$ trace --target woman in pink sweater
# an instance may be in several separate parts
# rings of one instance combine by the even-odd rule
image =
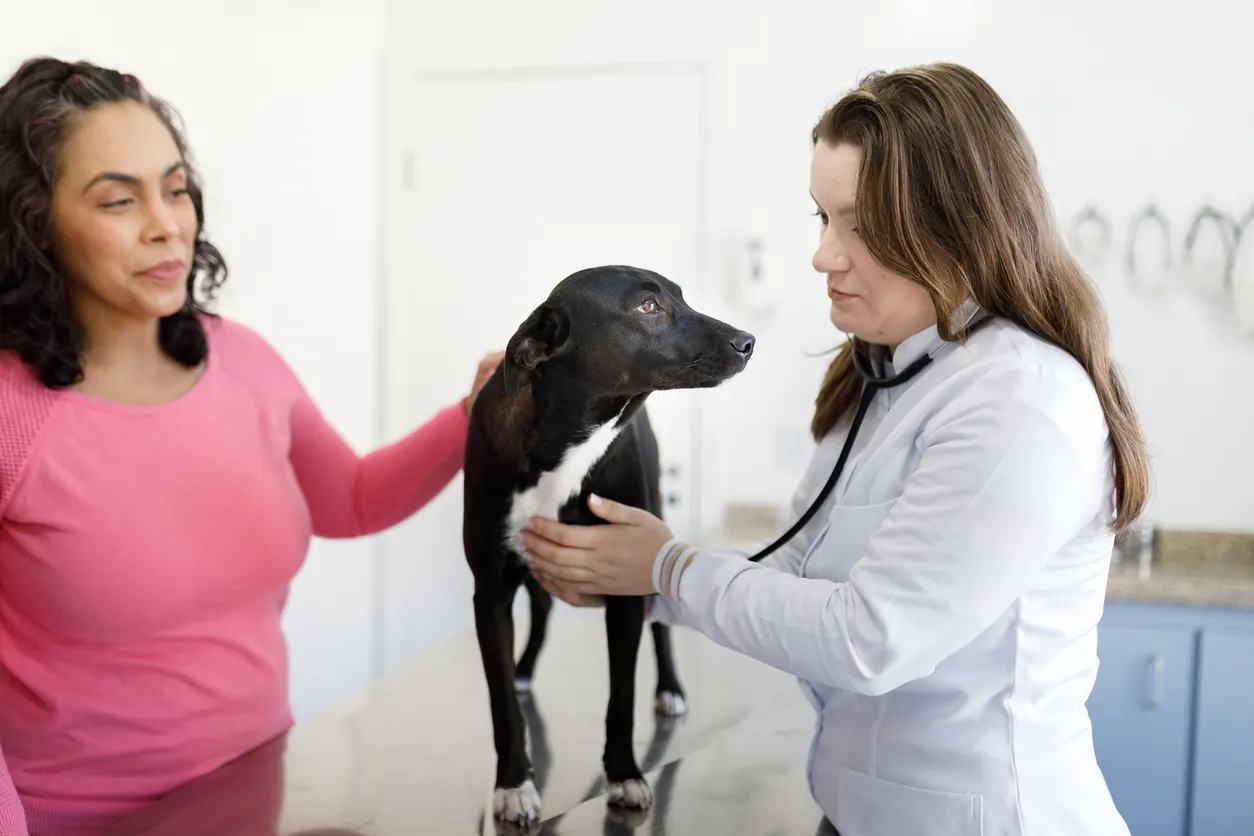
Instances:
[[[302,565],[312,535],[343,539],[381,531],[413,515],[447,485],[461,467],[468,404],[501,357],[489,354],[480,364],[469,394],[399,441],[360,459],[326,421],[290,369],[260,335],[201,308],[227,275],[222,257],[203,235],[203,196],[170,111],[131,76],[85,64],[38,58],[24,64],[0,90],[0,558],[0,836],[92,835],[176,787],[274,739],[290,726],[286,648],[279,620],[292,578]]]

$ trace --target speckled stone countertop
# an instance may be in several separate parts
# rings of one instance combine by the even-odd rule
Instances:
[[[1108,598],[1112,600],[1222,607],[1254,610],[1254,532],[1223,532],[1158,529],[1154,535],[1149,577],[1142,581],[1135,552],[1114,562],[1108,583]],[[703,545],[714,547],[748,547],[752,544],[767,542],[780,533],[779,520],[745,514],[736,526],[713,532],[702,540]]]
[[[1143,581],[1139,578],[1138,561],[1134,555],[1123,558],[1112,567],[1108,587],[1108,598],[1119,600],[1254,609],[1254,533],[1197,531],[1160,529],[1155,532],[1149,578]]]

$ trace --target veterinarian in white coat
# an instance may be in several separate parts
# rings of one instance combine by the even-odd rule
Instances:
[[[812,794],[841,836],[1114,836],[1128,833],[1096,763],[1086,702],[1097,671],[1096,628],[1103,609],[1114,530],[1133,521],[1145,503],[1149,476],[1146,451],[1135,414],[1108,356],[1106,325],[1097,297],[1059,239],[1029,145],[1003,102],[979,77],[959,66],[932,65],[870,78],[827,112],[816,126],[810,185],[822,224],[813,266],[826,278],[831,317],[838,329],[855,337],[837,353],[816,403],[817,452],[791,504],[801,516],[834,468],[864,387],[852,359],[859,350],[866,378],[885,381],[911,367],[914,377],[875,391],[835,489],[804,530],[760,563],[674,541],[664,522],[640,510],[592,499],[592,509],[613,524],[582,529],[536,519],[524,539],[533,568],[550,590],[568,602],[587,605],[603,594],[652,594],[652,617],[700,631],[719,643],[798,676],[819,717],[807,770]]]

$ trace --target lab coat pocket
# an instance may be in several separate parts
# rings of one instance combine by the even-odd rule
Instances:
[[[895,499],[868,505],[850,506],[838,505],[833,508],[828,519],[828,525],[813,551],[803,565],[802,573],[805,577],[820,578],[837,582],[847,581],[853,565],[865,555],[872,536],[883,524],[896,503]]]
[[[942,792],[909,786],[874,777],[846,768],[841,768],[836,802],[834,823],[841,836],[970,836],[980,836],[984,833],[982,796],[963,793]]]

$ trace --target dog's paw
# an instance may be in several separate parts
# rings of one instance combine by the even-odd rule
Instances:
[[[680,717],[687,713],[686,702],[682,694],[669,691],[664,691],[656,695],[654,709],[656,714],[663,717]]]
[[[529,678],[516,678],[515,681],[516,690],[518,694],[530,694],[532,689],[532,680]]]
[[[494,795],[494,812],[497,818],[523,825],[528,825],[538,822],[541,808],[541,798],[530,778],[517,788],[496,788]]]
[[[607,800],[610,805],[634,809],[647,809],[653,804],[653,794],[647,781],[642,778],[616,782],[608,783]]]

